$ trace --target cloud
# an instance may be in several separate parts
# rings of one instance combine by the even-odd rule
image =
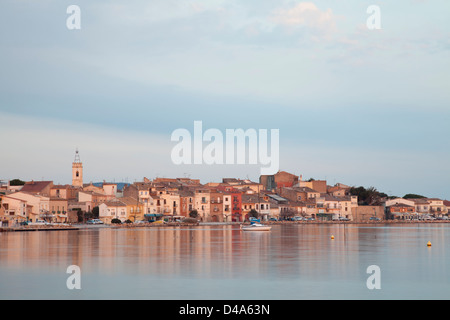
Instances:
[[[316,31],[327,32],[334,31],[336,27],[335,21],[335,17],[331,9],[327,9],[326,11],[321,11],[313,2],[300,2],[295,7],[288,9],[276,9],[273,13],[272,20],[276,23],[290,28],[297,27],[305,27]]]

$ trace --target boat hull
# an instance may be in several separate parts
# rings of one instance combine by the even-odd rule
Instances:
[[[271,230],[271,226],[254,226],[250,225],[252,226],[247,226],[240,228],[244,231],[269,231]]]

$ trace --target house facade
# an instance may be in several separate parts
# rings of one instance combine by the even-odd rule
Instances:
[[[127,213],[127,205],[124,203],[120,201],[108,201],[101,203],[99,206],[99,219],[101,219],[104,223],[109,224],[110,224],[113,219],[119,219],[121,222],[125,222],[128,218]]]

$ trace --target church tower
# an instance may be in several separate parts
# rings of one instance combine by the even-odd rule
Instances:
[[[78,149],[76,149],[75,158],[74,162],[72,164],[72,186],[77,187],[83,187],[83,168],[82,163],[79,156]]]

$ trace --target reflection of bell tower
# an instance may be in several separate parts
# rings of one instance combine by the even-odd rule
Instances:
[[[83,168],[82,163],[79,156],[78,149],[76,149],[75,159],[72,165],[72,186],[77,187],[83,187]]]

